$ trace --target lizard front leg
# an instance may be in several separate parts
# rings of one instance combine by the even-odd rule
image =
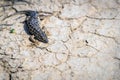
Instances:
[[[36,43],[36,40],[34,39],[34,35],[31,35],[29,38],[30,41],[34,43]]]

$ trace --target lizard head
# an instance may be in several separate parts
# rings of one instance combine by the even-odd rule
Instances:
[[[48,39],[44,31],[41,35],[40,41],[44,43],[48,43]]]
[[[39,42],[40,41],[44,43],[48,43],[48,39],[45,33],[46,32],[41,31],[38,35],[35,35],[35,40],[36,38]]]

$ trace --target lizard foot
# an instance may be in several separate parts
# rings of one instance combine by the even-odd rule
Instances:
[[[34,43],[36,43],[36,40],[34,39],[34,35],[31,35],[29,38],[30,41]]]

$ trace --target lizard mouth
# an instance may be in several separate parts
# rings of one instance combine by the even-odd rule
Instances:
[[[34,38],[41,42],[46,43],[50,42],[47,40],[49,39],[42,39]]]
[[[48,40],[43,40],[42,42],[44,43],[48,43]]]

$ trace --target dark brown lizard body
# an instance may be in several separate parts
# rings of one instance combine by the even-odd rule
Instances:
[[[31,10],[17,11],[13,6],[12,9],[13,9],[17,12],[16,13],[9,16],[7,16],[7,18],[16,14],[17,13],[25,14],[27,17],[26,22],[25,20],[27,28],[29,33],[32,35],[34,35],[34,38],[38,40],[39,41],[43,42],[44,43],[48,43],[48,39],[44,31],[42,31],[42,28],[41,30],[40,25],[38,13],[39,12]],[[5,17],[3,20],[6,19]]]
[[[38,17],[39,19],[38,14],[38,12],[36,11],[28,10],[26,11],[20,11],[26,14],[27,18],[26,22],[27,24],[28,30],[31,35],[34,35],[34,38],[38,40],[39,41],[46,43],[48,43],[48,39],[45,33],[45,31],[44,33],[40,27],[39,21]]]

